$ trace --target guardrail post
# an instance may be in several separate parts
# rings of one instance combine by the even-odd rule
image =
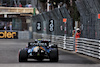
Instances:
[[[64,45],[63,49],[66,49],[66,27],[67,19],[65,18],[63,18],[64,26],[64,33],[65,31],[64,36]]]
[[[75,29],[74,40],[73,51],[75,51],[75,44],[76,38],[75,37],[77,30],[76,29],[78,26],[78,21],[75,21]]]
[[[64,36],[64,45],[63,49],[66,49],[66,36]]]

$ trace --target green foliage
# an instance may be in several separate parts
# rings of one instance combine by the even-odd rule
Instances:
[[[75,1],[73,1],[73,6],[70,7],[71,9],[70,8],[71,12],[71,17],[72,17],[74,21],[79,21],[80,19],[80,15],[77,9],[77,7],[75,3]]]
[[[69,10],[71,11],[71,14],[70,14],[74,21],[79,21],[80,19],[80,15],[77,9],[75,2],[77,0],[72,0],[73,2],[73,6],[70,6],[70,0],[50,0],[50,2],[54,2],[58,3],[62,2],[66,2]],[[45,3],[48,1],[46,0],[39,0],[40,2]]]

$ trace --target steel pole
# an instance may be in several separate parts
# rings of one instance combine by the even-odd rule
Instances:
[[[64,45],[63,49],[66,49],[66,22],[64,22]]]
[[[67,18],[63,18],[64,26],[64,40],[63,49],[66,49],[66,28]]]
[[[47,11],[49,11],[49,0],[47,0]]]
[[[75,21],[75,29],[74,40],[74,44],[73,49],[75,52],[75,36],[77,32],[77,30],[76,30],[78,26],[78,21]]]
[[[18,7],[19,6],[20,0],[18,0],[17,3]]]

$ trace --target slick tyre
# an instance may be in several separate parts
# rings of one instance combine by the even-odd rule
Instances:
[[[53,62],[58,62],[58,57],[59,59],[58,54],[58,49],[57,48],[53,48],[55,49],[51,50],[50,55],[50,61]]]
[[[19,62],[26,62],[27,60],[28,55],[27,54],[27,50],[24,49],[20,51],[19,54]]]

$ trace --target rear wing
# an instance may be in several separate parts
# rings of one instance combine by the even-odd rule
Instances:
[[[35,43],[39,43],[37,42],[44,43],[50,43],[51,42],[50,39],[35,39]]]
[[[28,45],[31,46],[48,46],[48,44],[46,43],[40,43],[28,42]]]

